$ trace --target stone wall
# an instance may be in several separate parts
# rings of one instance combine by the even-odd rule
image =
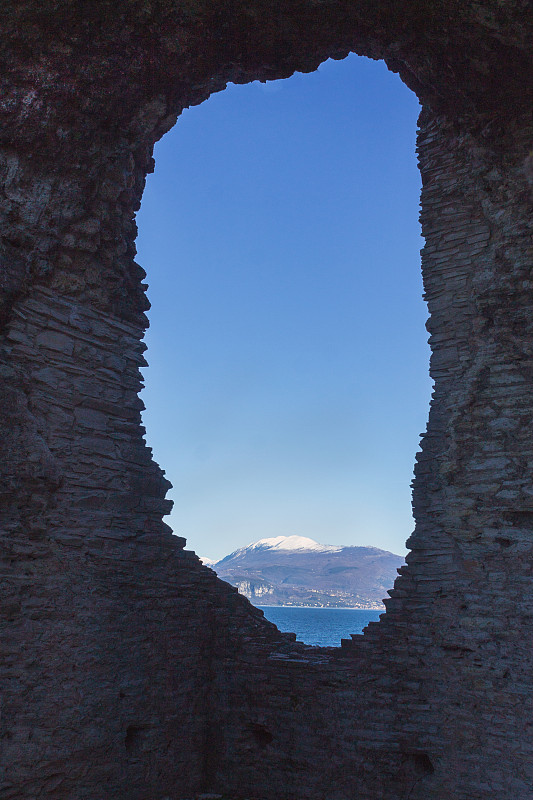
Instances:
[[[1,798],[173,800],[209,790],[239,797],[347,800],[486,800],[525,800],[533,795],[531,641],[533,519],[531,198],[527,167],[531,137],[527,2],[362,2],[301,0],[240,2],[101,0],[94,2],[7,2],[1,41],[0,219],[2,395],[1,572]],[[423,265],[435,389],[414,483],[415,528],[409,556],[380,620],[340,649],[309,648],[278,632],[259,612],[205,567],[163,523],[168,483],[144,443],[139,400],[145,319],[144,272],[135,262],[135,219],[155,140],[171,127],[183,106],[200,101],[232,80],[245,81],[312,70],[327,56],[341,57],[350,51],[386,59],[423,101],[418,143],[422,181]]]

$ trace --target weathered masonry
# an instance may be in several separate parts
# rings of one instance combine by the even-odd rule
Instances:
[[[0,746],[2,800],[157,800],[186,798],[203,791],[270,800],[530,800],[533,796],[533,436],[533,280],[531,268],[531,8],[527,0],[36,0],[4,0],[0,46],[0,216],[2,395]],[[163,523],[168,483],[143,442],[138,395],[146,308],[142,269],[134,262],[135,221],[154,142],[173,125],[181,109],[234,82],[287,77],[295,70],[312,71],[326,57],[342,58],[350,51],[385,60],[418,95],[423,105],[418,142],[422,179],[423,271],[430,318],[434,394],[413,488],[416,523],[407,565],[390,594],[385,617],[351,645],[333,651],[304,647],[283,635],[201,563]]]

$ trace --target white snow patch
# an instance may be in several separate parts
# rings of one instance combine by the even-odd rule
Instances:
[[[256,542],[251,544],[236,551],[233,555],[256,549],[308,552],[338,552],[343,549],[341,546],[327,545],[321,544],[310,538],[296,535],[290,536],[281,536],[261,539]]]

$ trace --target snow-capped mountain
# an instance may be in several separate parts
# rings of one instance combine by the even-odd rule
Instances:
[[[254,603],[262,605],[289,605],[338,606],[380,608],[388,589],[392,588],[398,569],[404,562],[402,557],[374,547],[347,547],[321,544],[310,538],[299,536],[280,536],[260,540],[237,550],[210,566],[216,571],[219,577],[235,586]]]
[[[270,550],[289,551],[312,552],[335,552],[343,549],[339,546],[327,545],[321,544],[310,538],[295,535],[261,539],[256,542],[235,551],[224,558],[233,558],[255,550]]]

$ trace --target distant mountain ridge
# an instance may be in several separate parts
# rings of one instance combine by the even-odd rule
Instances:
[[[405,563],[401,556],[373,547],[323,545],[310,538],[299,536],[280,536],[260,540],[237,550],[215,563],[204,559],[220,578],[235,586],[256,605],[286,605],[324,607],[381,608],[383,599],[392,587],[397,574],[397,569]]]

